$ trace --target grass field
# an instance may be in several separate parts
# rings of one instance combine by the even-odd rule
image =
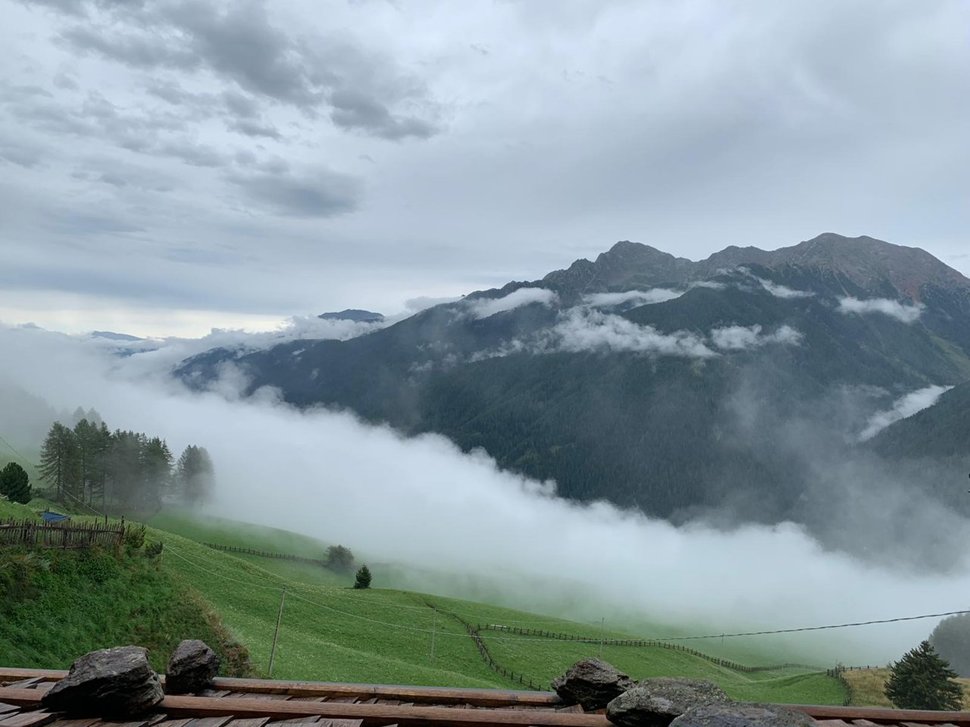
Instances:
[[[889,675],[889,668],[875,668],[873,669],[855,669],[844,672],[844,677],[850,688],[851,703],[855,705],[889,707],[893,706],[884,693],[885,683]],[[961,678],[957,680],[963,688],[963,710],[970,710],[970,679]]]
[[[130,643],[146,646],[155,669],[164,669],[169,654],[182,638],[204,638],[226,658],[228,673],[247,674],[249,669],[235,669],[230,664],[239,652],[203,599],[186,595],[180,583],[140,553],[116,555],[102,550],[67,551],[52,549],[29,553],[16,549],[3,549],[0,553],[0,648],[4,666],[51,668],[67,668],[76,657],[93,649]]]
[[[273,672],[275,678],[490,687],[519,686],[488,669],[461,623],[447,613],[453,613],[471,623],[530,626],[576,634],[602,633],[605,637],[634,638],[638,635],[470,601],[386,589],[356,590],[349,588],[351,577],[337,575],[317,566],[253,557],[239,557],[199,545],[203,541],[318,557],[325,551],[326,544],[291,533],[226,521],[191,518],[185,513],[165,513],[152,519],[149,537],[164,540],[163,568],[205,597],[235,636],[249,648],[257,671],[266,676],[275,625],[284,587],[286,597]],[[659,675],[704,677],[717,682],[733,697],[766,701],[841,704],[846,696],[840,682],[810,670],[774,670],[745,675],[683,652],[665,649],[605,646],[601,655],[636,678]],[[580,658],[601,653],[598,645],[514,636],[487,630],[483,635],[495,660],[546,688],[550,680]]]

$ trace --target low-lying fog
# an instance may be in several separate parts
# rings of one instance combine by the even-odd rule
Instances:
[[[100,344],[35,329],[0,327],[0,387],[19,387],[46,400],[57,411],[96,407],[110,427],[150,432],[165,437],[176,456],[186,444],[201,444],[211,452],[219,480],[213,514],[298,531],[331,543],[342,543],[374,562],[404,562],[416,567],[407,587],[433,589],[459,596],[499,593],[504,603],[552,614],[611,623],[648,621],[702,633],[809,626],[965,609],[970,577],[966,568],[945,574],[892,570],[826,551],[800,528],[791,524],[716,529],[698,521],[679,528],[604,504],[578,505],[555,498],[552,483],[539,483],[499,470],[486,454],[466,455],[438,435],[406,440],[389,429],[364,425],[352,416],[320,410],[298,411],[279,403],[271,392],[243,401],[233,395],[233,377],[226,377],[220,392],[190,393],[164,373],[172,358],[164,349],[119,359]],[[881,663],[896,658],[931,632],[935,619],[805,635],[793,657],[854,664]],[[21,413],[9,408],[0,411],[0,435],[15,442]],[[861,528],[879,527],[878,505],[873,506],[871,522],[857,524]],[[899,532],[900,539],[921,537],[921,532]]]

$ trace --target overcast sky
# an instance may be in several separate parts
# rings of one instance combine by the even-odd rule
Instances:
[[[280,0],[221,3],[186,0],[0,0],[0,320],[74,331],[106,328],[140,334],[200,334],[214,327],[267,327],[286,317],[356,306],[395,313],[417,296],[451,296],[542,275],[629,238],[696,260],[730,244],[778,248],[831,230],[921,247],[970,274],[970,4],[964,0],[647,1],[557,0],[455,2]]]

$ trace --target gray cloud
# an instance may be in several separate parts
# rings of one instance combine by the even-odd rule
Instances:
[[[393,116],[386,106],[372,98],[356,91],[344,89],[331,94],[330,101],[334,108],[330,118],[340,127],[361,131],[392,140],[397,140],[409,137],[428,138],[439,131],[434,125],[422,119]]]
[[[206,71],[265,101],[288,105],[312,114],[330,105],[332,121],[339,127],[392,140],[431,137],[439,128],[428,119],[394,113],[389,106],[405,99],[431,110],[433,106],[422,85],[394,68],[393,62],[379,54],[366,52],[357,46],[341,43],[340,52],[320,53],[318,45],[331,43],[327,38],[310,40],[287,32],[273,23],[262,0],[248,0],[219,8],[215,3],[191,4],[156,0],[137,5],[114,5],[105,11],[102,3],[94,3],[96,20],[73,24],[61,31],[59,40],[76,52],[94,54],[136,69],[165,69],[186,73]],[[230,88],[223,93],[229,113],[250,118],[260,115],[260,104]],[[172,84],[155,84],[149,92],[172,103],[194,102],[209,105],[209,98],[181,93]],[[251,133],[255,126],[236,123],[229,128],[248,135],[272,135]]]
[[[229,176],[228,180],[240,189],[246,201],[253,205],[285,216],[306,217],[328,217],[352,211],[358,206],[361,192],[358,182],[352,177],[325,170],[318,171],[300,176],[295,175],[262,173]]]
[[[773,248],[813,237],[823,228],[918,246],[970,273],[964,253],[970,211],[959,191],[970,187],[968,152],[970,47],[958,30],[970,23],[970,7],[961,0],[941,0],[928,6],[876,1],[797,0],[782,10],[769,0],[726,5],[709,0],[688,0],[677,13],[661,2],[607,4],[578,0],[548,8],[476,0],[432,15],[419,2],[389,10],[382,3],[242,2],[214,1],[191,17],[184,0],[34,2],[0,1],[6,17],[0,35],[10,61],[1,91],[0,265],[42,265],[83,239],[92,260],[115,263],[118,229],[140,228],[138,251],[156,261],[175,248],[230,248],[247,264],[234,268],[236,287],[214,285],[203,263],[184,255],[175,272],[200,291],[187,297],[235,319],[249,290],[249,310],[281,315],[355,307],[394,310],[414,296],[452,297],[515,280],[534,280],[581,257],[593,258],[620,238],[640,241],[697,260],[729,244]],[[356,213],[321,218],[278,213],[294,206],[259,204],[245,192],[278,177],[305,182],[303,170],[320,168],[357,177]],[[162,179],[157,191],[114,168],[88,169],[87,160],[110,158]],[[138,286],[119,288],[117,306],[139,306]],[[79,260],[74,288],[88,296],[87,269]],[[81,212],[77,234],[65,226],[65,207]],[[140,258],[128,257],[131,277],[142,278]],[[229,46],[237,42],[251,49],[252,59]],[[299,208],[333,209],[321,199]]]
[[[278,130],[271,125],[247,119],[240,119],[229,123],[230,129],[251,137],[265,137],[279,140],[283,137]]]

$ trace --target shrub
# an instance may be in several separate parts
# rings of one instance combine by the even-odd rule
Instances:
[[[146,530],[145,526],[142,525],[137,527],[133,526],[126,527],[123,539],[124,546],[129,553],[131,553],[142,548],[145,542]]]
[[[372,578],[370,571],[366,565],[362,565],[360,569],[357,570],[354,586],[355,589],[368,589],[370,586]]]
[[[29,503],[32,497],[28,474],[20,465],[14,462],[9,462],[0,472],[0,495],[6,496],[10,501],[25,504]]]

